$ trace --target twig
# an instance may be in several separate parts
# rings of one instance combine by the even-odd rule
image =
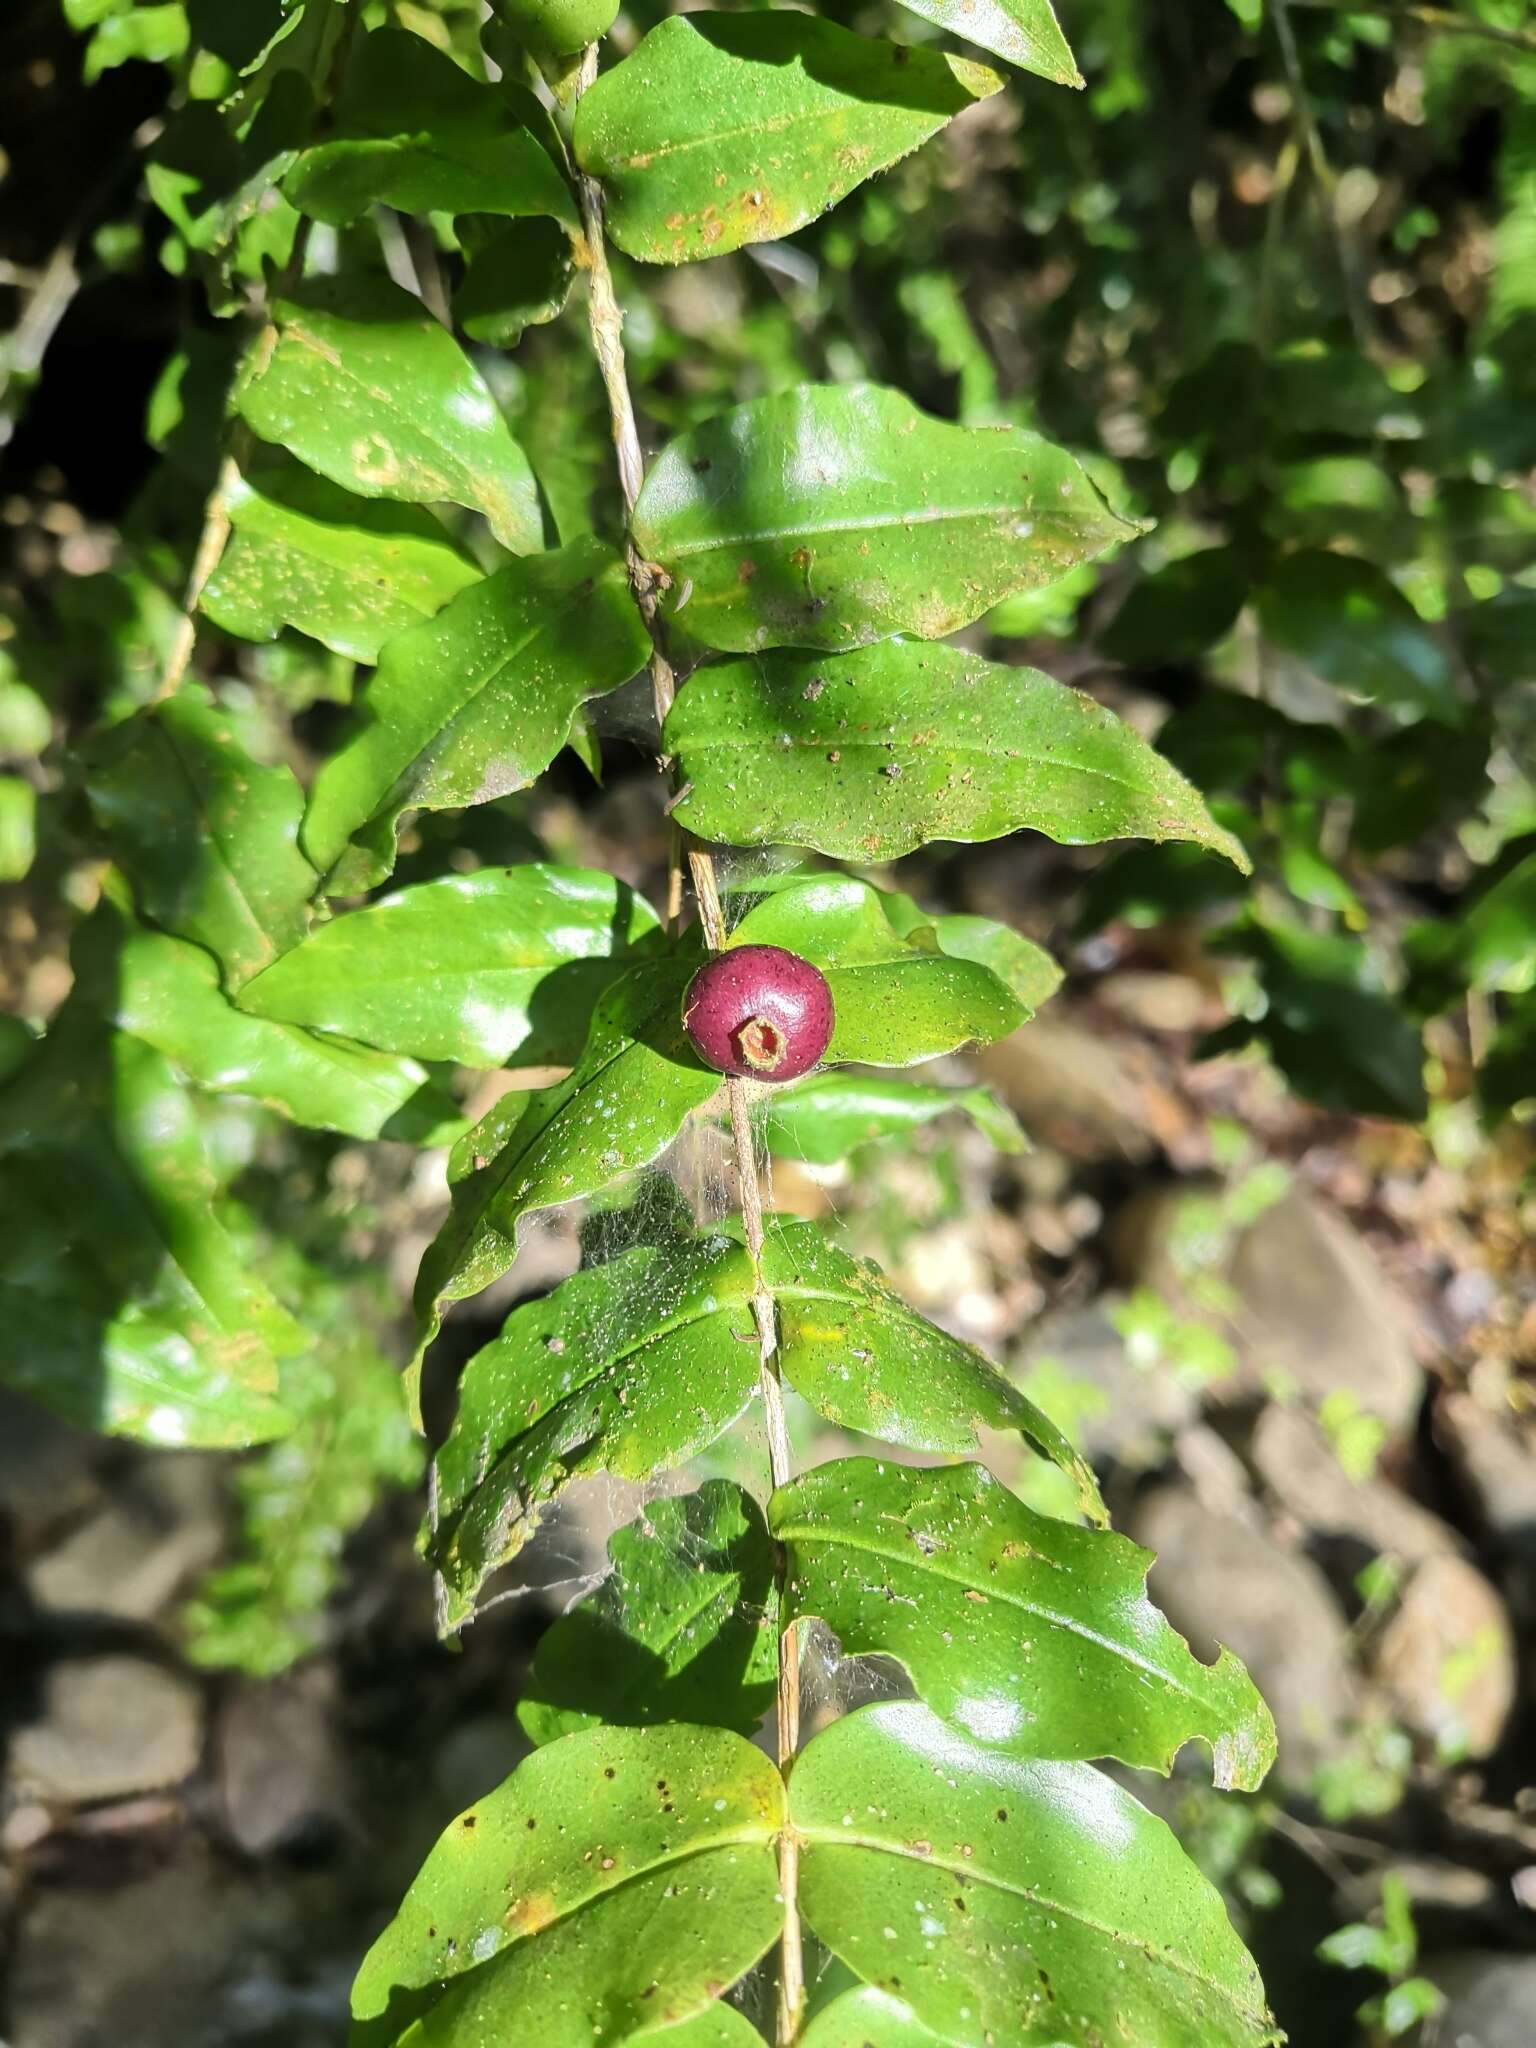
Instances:
[[[1292,0],[1270,0],[1271,12],[1305,150],[1324,205],[1340,269],[1346,311],[1360,351],[1368,357],[1373,354],[1374,341],[1367,306],[1361,291],[1355,259],[1337,209],[1338,184],[1309,97],[1289,9]]]
[[[231,531],[229,498],[249,457],[254,442],[249,430],[238,420],[230,426],[228,445],[204,510],[204,518],[182,602],[180,621],[163,670],[150,701],[156,704],[175,694],[185,676],[195,647],[198,607],[207,584],[220,562]],[[313,221],[305,216],[296,227],[293,247],[273,293],[267,295],[268,316],[253,353],[259,358],[269,358],[279,336],[269,313],[273,297],[282,298],[302,276]],[[325,89],[320,92],[316,127],[326,120],[336,84],[344,68],[361,11],[359,0],[352,0],[332,51]]]
[[[759,1174],[745,1081],[730,1079],[727,1093],[746,1244],[753,1271],[752,1307],[759,1350],[759,1378],[767,1429],[771,1479],[775,1489],[789,1482],[793,1470],[778,1353],[776,1305],[763,1273],[764,1225]],[[602,189],[596,181],[578,177],[587,260],[589,324],[608,400],[625,512],[632,512],[643,481],[644,467],[623,348],[622,319],[607,258]],[[798,1842],[787,1829],[780,1837],[779,1877],[786,1922],[781,1942],[776,2039],[784,2048],[798,2035],[805,1998],[804,1960],[798,1905]],[[710,853],[674,826],[669,879],[669,924],[681,902],[681,858],[685,854],[705,938],[712,951],[724,948],[727,932],[715,866]],[[663,723],[675,697],[675,676],[666,648],[654,572],[630,543],[627,555],[631,585],[653,642],[649,668],[658,727]],[[799,1746],[798,1630],[792,1623],[780,1637],[777,1678],[777,1744],[780,1767],[787,1771]],[[597,75],[597,47],[593,44],[583,54],[571,108]],[[784,1564],[780,1557],[779,1584],[784,1588]]]

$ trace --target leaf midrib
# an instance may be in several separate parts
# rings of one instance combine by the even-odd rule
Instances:
[[[1117,1929],[1078,1908],[1046,1895],[1037,1888],[1012,1882],[971,1862],[954,1862],[936,1854],[918,1857],[883,1839],[854,1831],[823,1832],[792,1823],[795,1833],[811,1847],[853,1847],[887,1856],[922,1869],[940,1869],[958,1878],[1019,1898],[1043,1913],[1057,1913],[1116,1946],[1133,1950],[1141,1957],[1154,1960],[1212,1992],[1246,2023],[1262,2026],[1268,2016],[1243,2002],[1240,1995],[1168,1948]]]
[[[655,551],[670,561],[684,559],[714,551],[761,545],[765,542],[796,541],[828,535],[857,534],[927,524],[989,523],[1002,518],[1018,518],[1033,508],[1027,499],[1024,503],[953,508],[928,504],[905,512],[857,516],[815,524],[773,529],[765,528],[738,535],[657,544]],[[1044,523],[1061,523],[1061,515],[1044,512],[1035,515]],[[1016,544],[1028,553],[1033,534]],[[739,584],[722,596],[739,593]],[[1105,535],[1105,547],[1114,535]]]
[[[774,1531],[779,1540],[861,1552],[880,1558],[907,1571],[930,1574],[933,1578],[973,1591],[1080,1638],[1174,1688],[1197,1706],[1210,1705],[1186,1681],[1075,1618],[999,1587],[995,1582],[985,1584],[963,1573],[940,1568],[927,1553],[917,1563],[908,1553],[848,1534],[818,1532],[811,1524],[800,1527],[780,1525]]]

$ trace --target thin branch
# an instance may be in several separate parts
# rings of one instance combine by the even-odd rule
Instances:
[[[746,1082],[732,1078],[726,1086],[746,1242],[754,1277],[752,1306],[759,1350],[759,1378],[767,1429],[771,1478],[775,1489],[789,1482],[793,1469],[779,1363],[776,1304],[762,1272],[765,1232],[759,1174]],[[643,482],[644,466],[622,342],[622,319],[607,258],[602,188],[595,180],[577,178],[586,246],[590,332],[607,395],[625,512],[632,512]],[[776,2039],[786,2048],[799,2033],[805,1999],[804,1959],[798,1904],[798,1842],[787,1829],[779,1839],[779,1876],[786,1921],[781,1943]],[[712,951],[722,950],[728,937],[716,870],[710,852],[674,826],[668,899],[669,921],[674,919],[681,902],[681,855],[685,853],[705,938]],[[675,676],[666,649],[656,574],[630,544],[627,555],[631,585],[652,641],[649,669],[659,729],[675,698]],[[777,1745],[780,1768],[787,1771],[799,1745],[798,1629],[792,1623],[780,1636],[777,1678]],[[597,46],[585,50],[577,75],[571,108],[597,75]],[[784,1562],[780,1557],[779,1584],[784,1589]]]
[[[1373,337],[1367,305],[1361,288],[1354,253],[1339,216],[1337,204],[1338,183],[1310,101],[1290,13],[1290,0],[1270,0],[1270,7],[1304,147],[1324,205],[1339,264],[1346,309],[1359,349],[1369,357],[1373,352]]]

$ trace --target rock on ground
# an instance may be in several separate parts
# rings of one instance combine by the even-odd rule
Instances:
[[[1217,1514],[1176,1488],[1161,1487],[1134,1505],[1128,1532],[1158,1555],[1150,1580],[1152,1595],[1201,1658],[1211,1659],[1223,1643],[1241,1658],[1274,1714],[1280,1741],[1278,1768],[1284,1780],[1300,1781],[1340,1748],[1357,1709],[1348,1677],[1348,1647],[1346,1622],[1321,1572],[1305,1558],[1280,1548],[1265,1531],[1238,1516]]]
[[[1448,2005],[1437,2023],[1436,2048],[1529,2048],[1536,2037],[1536,1956],[1465,1953],[1427,1962],[1424,1972],[1447,1993]]]
[[[202,1696],[197,1684],[157,1663],[131,1655],[113,1654],[62,1658],[52,1664],[42,1679],[39,1714],[11,1735],[10,1773],[17,1794],[66,1803],[106,1800],[165,1788],[186,1778],[197,1765],[202,1742]]]

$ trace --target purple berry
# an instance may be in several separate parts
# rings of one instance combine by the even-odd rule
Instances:
[[[684,1028],[697,1053],[709,1066],[727,1075],[777,1082],[793,1080],[818,1065],[834,1030],[834,1006],[830,985],[814,965],[787,950],[769,945],[745,945],[714,956],[693,977],[684,999]]]

